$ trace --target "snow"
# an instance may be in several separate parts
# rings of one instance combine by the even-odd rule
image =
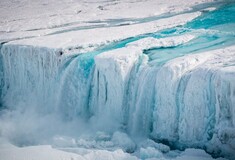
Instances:
[[[158,158],[159,158],[163,157],[162,153],[159,151],[151,147],[146,147],[148,148],[141,148],[140,151],[140,156],[141,154],[140,158],[143,159]]]
[[[13,146],[3,147],[1,145],[0,154],[0,159],[3,160],[23,160],[21,159],[38,160],[46,159],[55,160],[97,160],[101,159],[108,160],[110,159],[115,160],[137,160],[137,158],[126,153],[121,150],[121,149],[113,151],[97,150],[93,150],[84,155],[80,155],[75,153],[71,153],[56,149],[55,149],[48,145],[42,145],[40,146],[35,146],[23,147],[21,148]]]
[[[162,153],[166,153],[170,151],[170,150],[169,146],[165,145],[161,143],[157,143],[150,139],[146,139],[148,140],[142,141],[140,146],[143,148],[148,148],[149,147],[154,148],[162,152]]]
[[[114,144],[118,145],[122,148],[127,152],[130,153],[134,152],[136,147],[134,142],[130,139],[126,133],[123,133],[118,131],[114,133],[112,139],[112,140],[114,143]]]
[[[230,94],[224,94],[223,87],[228,87],[233,88],[234,76],[233,67],[226,67],[226,69],[221,68],[225,64],[229,65],[233,60],[235,47],[228,47],[228,48],[177,58],[170,61],[160,68],[152,71],[148,69],[146,60],[141,67],[140,71],[147,72],[158,72],[154,76],[148,78],[156,78],[154,90],[159,93],[165,94],[152,94],[157,99],[161,99],[154,104],[153,121],[153,127],[152,137],[159,139],[167,139],[173,141],[178,141],[179,144],[189,146],[200,146],[207,143],[210,132],[210,127],[214,126],[218,133],[219,139],[215,138],[206,146],[213,149],[214,146],[213,141],[217,144],[226,142],[225,146],[234,144],[233,139],[233,127],[229,124],[234,122],[234,117],[228,114],[232,111],[233,105],[233,96]],[[146,58],[138,47],[134,47],[127,46],[126,48],[118,49],[102,53],[95,57],[95,64],[94,75],[98,74],[93,81],[93,86],[99,86],[99,88],[94,88],[92,90],[94,101],[90,111],[95,115],[90,123],[95,123],[98,128],[105,128],[115,130],[119,127],[120,123],[126,123],[125,116],[130,116],[131,124],[130,130],[134,133],[139,130],[141,132],[148,128],[144,117],[140,113],[147,110],[139,108],[144,104],[149,104],[148,99],[140,100],[144,97],[145,90],[139,90],[138,101],[129,106],[137,108],[132,112],[123,112],[122,105],[125,100],[125,86],[132,77],[134,72],[139,70],[132,70],[138,63],[142,56]],[[125,150],[133,150],[134,143],[125,136],[116,132],[114,134],[113,141],[116,146],[120,146]],[[62,146],[77,146],[76,140],[64,138],[55,138],[55,145]],[[152,157],[161,156],[153,148],[141,149],[140,152],[145,158],[147,153]],[[33,115],[36,116],[39,114],[29,112],[28,119],[22,121],[27,126],[17,126],[20,128],[27,128],[32,130],[33,122],[29,125],[28,120],[38,119],[30,117]],[[225,103],[220,99],[221,95],[226,96],[227,102],[231,102],[225,111],[220,109],[220,104]],[[205,94],[210,96],[211,92],[215,95],[215,100],[211,102],[211,107],[217,108],[207,108],[208,99],[205,99]],[[12,131],[6,128],[2,125],[5,130],[2,134],[6,136],[11,136]],[[12,81],[11,84],[20,82],[19,87],[28,86],[21,81]],[[183,93],[179,91],[184,87],[182,83],[188,83]],[[11,93],[8,89],[8,94],[13,93],[17,95],[17,87]],[[47,74],[54,73],[49,70],[49,73],[43,72],[46,81]],[[217,115],[214,121],[210,119],[211,115]],[[42,125],[46,124],[49,119],[45,119]],[[233,152],[230,148],[226,153],[229,154]],[[179,102],[174,102],[175,98],[179,98]],[[69,116],[76,116],[72,111]],[[210,88],[207,86],[221,84]],[[7,101],[13,106],[15,105],[10,103],[18,101]],[[43,114],[48,110],[45,108],[42,113]],[[146,112],[147,118],[151,112]],[[217,146],[223,150],[224,146]],[[20,74],[15,70],[15,75]],[[146,86],[150,83],[142,83]],[[134,94],[136,90],[130,90]],[[30,99],[29,103],[35,102]],[[51,124],[58,120],[54,119]],[[40,89],[40,92],[47,94]],[[116,97],[114,101],[111,97]],[[184,106],[194,106],[187,108]],[[40,82],[45,83],[44,79]],[[98,97],[95,93],[99,92]],[[229,129],[224,130],[225,126]],[[230,119],[224,118],[230,116]],[[210,77],[213,72],[214,76]],[[29,86],[24,88],[30,89]],[[26,55],[24,60],[28,58]],[[8,79],[14,80],[12,77]],[[211,91],[214,87],[215,91]],[[39,97],[36,93],[35,97]],[[189,118],[188,114],[192,114]],[[16,138],[14,134],[12,138]],[[180,95],[185,93],[185,96]],[[189,126],[192,129],[188,130]],[[213,71],[212,66],[215,68]],[[33,95],[29,90],[28,92]],[[11,67],[5,67],[10,69]],[[180,108],[174,108],[175,106]],[[165,108],[170,107],[170,109]]]
[[[0,15],[1,26],[0,30],[4,32],[16,32],[25,31],[44,30],[53,28],[81,26],[85,23],[96,21],[103,21],[111,19],[132,19],[151,16],[158,15],[170,12],[178,13],[179,12],[192,9],[191,7],[197,4],[205,2],[210,2],[211,0],[204,1],[202,0],[197,0],[187,1],[177,0],[173,3],[169,0],[165,1],[161,0],[156,1],[152,0],[144,1],[127,0],[121,1],[102,1],[100,0],[96,1],[90,0],[86,1],[82,0],[83,1],[60,0],[56,1],[54,0],[50,1],[44,0],[40,1],[33,0],[11,1],[4,1],[6,0],[0,2],[1,8],[1,17]],[[142,9],[147,8],[149,9]]]
[[[120,149],[116,149],[115,151],[99,150],[94,150],[85,149],[82,152],[80,148],[74,148],[73,151],[63,151],[63,149],[59,149],[53,148],[48,145],[43,145],[23,147],[20,148],[12,145],[5,142],[1,139],[0,154],[0,160],[20,160],[24,159],[35,160],[47,159],[54,160],[96,160],[102,159],[106,160],[136,160],[140,159],[136,157],[124,152]],[[171,159],[184,160],[190,159],[197,160],[210,160],[213,158],[202,150],[196,149],[187,149],[182,152],[176,151],[172,151],[171,156],[165,157],[162,152],[158,150],[151,147],[141,148],[139,153],[141,159],[158,159],[167,160]],[[224,160],[226,159],[220,158],[217,160]]]
[[[130,37],[139,35],[158,31],[163,29],[185,24],[186,22],[191,20],[197,17],[202,13],[199,12],[195,12],[191,13],[187,13],[174,16],[169,18],[161,19],[155,21],[149,22],[142,24],[135,24],[128,26],[113,27],[103,28],[97,28],[85,30],[72,31],[59,34],[44,36],[27,39],[24,39],[10,42],[9,44],[14,45],[21,45],[41,47],[60,49],[64,50],[66,54],[68,49],[71,50],[75,49],[77,53],[84,52],[91,50],[92,48],[96,48],[103,45],[113,42],[125,39]],[[76,48],[82,48],[77,50]]]
[[[66,159],[172,159],[213,159],[211,155],[218,157],[223,156],[229,159],[235,159],[235,105],[235,67],[234,22],[232,17],[226,19],[228,13],[217,9],[221,2],[213,2],[209,0],[177,0],[173,2],[169,0],[156,0],[138,1],[134,0],[114,1],[69,1],[65,0],[37,1],[32,0],[12,1],[2,0],[0,4],[0,39],[1,43],[0,64],[0,160],[45,159]],[[230,17],[234,12],[233,2],[229,8]],[[225,18],[216,19],[221,16]]]
[[[146,50],[154,48],[160,48],[175,47],[186,43],[195,38],[195,36],[191,35],[183,35],[179,36],[163,38],[160,38],[158,39],[150,37],[151,38],[142,38],[142,39],[128,44],[128,46],[131,46],[138,47],[143,50]]]
[[[2,148],[0,152],[1,158],[3,160],[16,160],[29,159],[33,159],[37,160],[46,159],[56,160],[63,159],[73,159],[80,160],[84,159],[83,157],[76,154],[69,153],[61,151],[56,150],[52,148],[49,146],[30,146],[32,147],[18,148]]]

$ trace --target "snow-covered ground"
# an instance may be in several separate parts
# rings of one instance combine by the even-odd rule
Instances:
[[[78,29],[82,27],[91,26],[91,28],[101,25],[106,28],[110,26],[116,25],[137,23],[139,19],[149,17],[156,16],[168,13],[177,13],[192,10],[191,7],[197,4],[208,2],[213,0],[195,0],[189,1],[175,0],[173,3],[169,0],[157,0],[159,1],[151,0],[146,1],[136,0],[125,0],[121,1],[111,0],[106,1],[100,0],[86,0],[82,1],[66,0],[50,0],[52,1],[42,0],[41,1],[33,0],[9,1],[3,0],[0,2],[1,8],[0,22],[1,40],[4,39],[3,35],[6,39],[10,39],[37,36],[41,36],[60,31],[64,31],[72,29]]]
[[[34,160],[61,160],[116,160],[137,160],[138,158],[129,154],[124,152],[120,149],[113,151],[102,150],[96,149],[86,149],[72,148],[65,151],[63,149],[57,150],[59,149],[54,149],[50,146],[46,145],[36,146],[30,146],[21,148],[8,144],[4,146],[0,146],[0,154],[2,160],[27,160],[25,159]],[[210,160],[213,158],[203,150],[195,149],[188,149],[185,151],[180,153],[178,152],[172,152],[171,155],[169,154],[168,158],[165,158],[161,152],[152,147],[148,147],[148,148],[140,150],[140,159],[151,159],[172,160],[170,159],[179,160],[189,160],[187,159],[194,160]],[[219,158],[218,160],[223,160],[223,158]],[[170,158],[175,157],[177,158]]]
[[[31,160],[114,159],[176,159],[180,160],[193,159],[211,159],[221,157],[235,159],[235,28],[235,1],[191,0],[108,0],[40,0],[0,0],[0,7],[0,152],[0,160]]]

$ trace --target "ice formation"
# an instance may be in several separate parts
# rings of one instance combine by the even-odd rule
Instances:
[[[160,158],[166,153],[170,154],[172,149],[201,148],[215,156],[224,156],[231,159],[235,157],[235,50],[234,15],[235,7],[232,2],[231,5],[211,10],[196,18],[200,15],[199,11],[186,13],[163,19],[150,21],[143,25],[144,22],[130,26],[121,26],[108,29],[111,34],[103,38],[107,28],[99,28],[97,32],[93,30],[75,31],[36,38],[9,42],[1,45],[0,64],[0,135],[18,146],[42,144],[52,144],[60,148],[73,147],[106,149],[109,156],[119,154],[124,159],[126,153],[114,149],[121,148],[128,153],[132,153],[141,159]],[[92,159],[107,154],[98,150],[90,152],[83,157],[74,156],[78,159]],[[202,150],[194,152],[206,159],[212,158]],[[191,150],[187,149],[182,156],[192,155]],[[84,39],[78,37],[79,33],[87,34]],[[96,36],[93,40],[89,40],[91,35]],[[128,154],[129,159],[136,157]],[[62,152],[60,154],[66,157],[66,153]],[[81,44],[73,44],[79,40]],[[223,18],[217,20],[218,15]],[[179,20],[173,24],[173,20]],[[19,148],[13,148],[18,152]],[[49,148],[53,154],[54,150]]]

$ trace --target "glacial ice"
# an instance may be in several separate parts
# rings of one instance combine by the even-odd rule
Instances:
[[[235,85],[234,66],[230,66],[235,62],[234,58],[235,48],[231,47],[203,53],[190,55],[177,58],[171,60],[161,67],[150,67],[148,64],[148,58],[139,47],[130,46],[101,53],[91,60],[93,56],[79,55],[73,58],[68,62],[63,64],[56,51],[51,51],[47,49],[24,47],[26,46],[18,46],[4,45],[1,51],[4,63],[4,86],[2,90],[2,101],[5,106],[12,107],[13,110],[19,110],[15,106],[23,105],[20,109],[22,113],[27,112],[39,116],[58,113],[68,121],[78,117],[88,119],[97,129],[112,132],[121,128],[125,129],[129,133],[134,136],[140,135],[149,136],[158,140],[167,141],[172,145],[179,147],[206,147],[210,150],[220,151],[224,149],[220,147],[225,145],[227,147],[226,154],[233,154],[233,149],[227,146],[234,145],[234,129],[233,125],[235,121],[234,115],[234,89]],[[114,137],[114,142],[121,139]],[[10,136],[6,130],[5,136]],[[30,104],[30,108],[26,107]],[[218,145],[220,143],[224,145]]]
[[[195,38],[195,36],[191,35],[181,35],[183,36],[169,37],[165,38],[161,38],[157,39],[152,37],[148,38],[143,38],[137,41],[127,44],[129,46],[133,46],[138,47],[143,50],[146,50],[154,48],[160,48],[175,47],[183,44],[186,43]]]
[[[163,31],[158,34],[147,34],[126,40],[122,43],[115,42],[106,48],[96,49],[99,45],[95,47],[87,44],[88,38],[84,43],[85,48],[92,48],[89,52],[81,54],[66,49],[16,44],[23,41],[3,44],[1,48],[0,61],[0,110],[0,134],[19,146],[35,144],[47,144],[47,140],[57,147],[77,147],[107,149],[113,150],[119,148],[131,153],[137,150],[140,158],[144,159],[162,157],[162,153],[169,153],[171,149],[183,149],[192,147],[204,149],[215,156],[225,156],[229,158],[234,158],[235,136],[235,56],[234,35],[232,26],[225,25],[228,29],[226,34],[222,29],[225,22],[216,22],[214,27],[210,28],[211,33],[203,31],[195,25],[203,21],[199,19],[184,26],[190,28],[176,34],[177,29]],[[93,151],[89,156],[99,158],[98,151]],[[206,153],[196,152],[203,157],[210,159]],[[112,153],[124,155],[123,151],[117,150]],[[33,42],[43,43],[43,38]],[[175,32],[165,37],[166,32]],[[186,150],[185,155],[190,154],[190,150]],[[88,138],[82,137],[88,134]]]

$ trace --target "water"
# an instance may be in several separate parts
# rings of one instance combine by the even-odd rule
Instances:
[[[214,11],[205,13],[201,16],[190,22],[182,26],[166,29],[158,32],[141,35],[133,37],[104,46],[94,51],[77,55],[65,62],[60,72],[59,78],[62,84],[63,88],[60,92],[62,92],[60,104],[69,119],[75,116],[87,115],[84,117],[91,117],[89,99],[92,85],[90,84],[94,75],[94,66],[95,64],[94,57],[101,53],[125,47],[129,43],[137,41],[143,38],[152,37],[156,39],[183,35],[186,34],[196,35],[194,39],[188,42],[178,46],[174,46],[157,48],[142,51],[149,57],[148,65],[153,68],[151,72],[156,72],[154,68],[158,68],[174,58],[180,57],[189,54],[193,54],[208,51],[215,49],[222,48],[226,46],[233,45],[235,42],[235,4],[232,5],[226,5]],[[70,87],[73,86],[74,94],[80,95],[79,98],[73,98],[67,95],[68,92],[72,92]],[[79,106],[78,109],[74,109],[74,105]],[[71,103],[68,107],[67,103]],[[80,92],[76,93],[78,89]],[[153,79],[148,81],[154,81]]]
[[[215,94],[214,87],[215,76],[213,71],[190,72],[184,73],[189,68],[181,68],[176,72],[162,66],[172,59],[186,55],[209,51],[227,46],[234,45],[235,41],[235,3],[223,6],[212,12],[205,12],[199,17],[185,25],[167,29],[155,33],[151,33],[128,38],[102,47],[94,51],[73,56],[62,62],[62,65],[57,63],[57,59],[48,51],[41,51],[33,50],[36,54],[25,52],[16,56],[6,55],[5,59],[15,62],[9,64],[11,67],[4,68],[10,73],[15,73],[8,77],[11,81],[11,91],[5,85],[4,92],[8,97],[0,100],[0,110],[6,101],[14,105],[22,102],[21,96],[29,102],[23,111],[14,106],[15,111],[9,114],[10,121],[16,129],[18,133],[8,134],[12,140],[21,145],[36,144],[41,143],[40,138],[43,139],[56,134],[77,136],[85,130],[92,128],[90,133],[99,130],[109,132],[111,138],[112,132],[119,129],[133,136],[143,135],[150,138],[164,142],[174,144],[176,148],[192,146],[201,147],[198,143],[205,143],[213,137],[212,131],[216,125],[215,110]],[[95,60],[95,56],[108,51],[124,48],[130,43],[146,38],[151,37],[157,39],[185,35],[188,34],[195,35],[194,39],[186,43],[176,46],[171,46],[144,50],[132,68],[128,76],[123,78],[119,71],[121,64],[109,63],[108,61],[104,68],[97,68]],[[3,73],[0,67],[0,94],[4,85],[2,81]],[[231,85],[226,83],[229,79],[221,82],[224,86],[229,88]],[[193,89],[196,80],[202,81]],[[192,131],[187,129],[187,125],[191,125]],[[147,64],[144,63],[146,55],[148,58]],[[40,110],[46,111],[39,116]],[[29,136],[25,136],[25,132],[29,132]],[[34,122],[28,125],[28,120]],[[30,138],[35,136],[35,142]],[[46,113],[48,109],[52,115]],[[206,79],[200,79],[203,75]],[[30,117],[29,120],[22,117]],[[191,92],[195,95],[190,97]],[[144,21],[151,21],[151,18]],[[106,66],[110,64],[110,69]],[[221,89],[224,94],[225,89]],[[11,119],[16,116],[16,120]],[[32,109],[28,109],[33,105]],[[84,119],[81,123],[80,119]],[[182,146],[178,145],[181,142]]]
[[[179,46],[173,47],[152,49],[146,50],[143,53],[149,56],[149,64],[152,66],[159,66],[163,65],[170,60],[179,57],[189,54],[193,54],[207,51],[220,48],[231,45],[235,43],[235,4],[227,4],[214,11],[208,12],[190,22],[185,25],[160,31],[155,33],[151,33],[128,38],[124,40],[112,43],[110,45],[104,46],[99,49],[95,51],[84,54],[74,57],[80,62],[78,66],[82,67],[87,78],[90,71],[94,64],[94,56],[107,51],[116,49],[124,47],[129,43],[139,40],[143,38],[151,37],[156,38],[162,38],[182,35],[185,34],[192,34],[197,36],[196,38],[189,42]]]
[[[211,50],[225,47],[226,46],[233,45],[235,42],[235,4],[231,5],[226,5],[217,10],[210,12],[206,13],[192,21],[181,27],[179,27],[168,29],[156,34],[155,38],[159,38],[159,33],[163,37],[180,35],[187,34],[193,34],[197,36],[196,38],[189,42],[179,46],[175,47],[152,49],[143,52],[149,56],[149,61],[150,65],[157,65],[157,66],[165,64],[169,60],[188,54],[192,54]]]
[[[232,3],[228,1],[226,2],[222,2],[218,1],[220,2],[213,2],[205,3],[193,6],[192,9],[184,11],[182,11],[178,13],[167,13],[155,16],[148,17],[142,18],[134,18],[116,19],[108,19],[100,21],[101,20],[89,21],[87,22],[91,24],[92,25],[87,26],[77,27],[73,27],[59,31],[54,32],[47,35],[51,35],[58,34],[71,31],[82,30],[98,28],[104,28],[121,26],[126,25],[137,24],[149,22],[165,18],[167,18],[178,15],[188,13],[197,12],[195,11],[200,11],[209,7],[217,7],[215,8],[225,5],[223,4]],[[72,25],[77,23],[79,22],[74,22],[76,23],[67,24],[60,27]],[[93,25],[94,24],[96,25]]]

